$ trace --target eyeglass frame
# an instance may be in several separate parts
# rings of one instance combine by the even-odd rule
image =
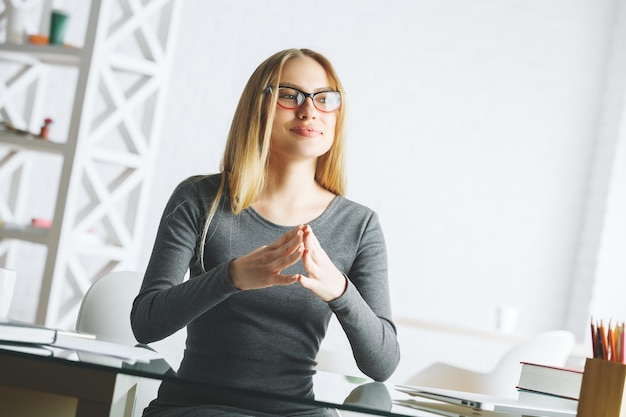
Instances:
[[[276,102],[277,105],[285,109],[292,110],[298,109],[302,107],[306,101],[306,99],[310,97],[315,108],[319,111],[326,113],[331,113],[337,111],[341,106],[342,102],[341,93],[338,91],[332,90],[320,91],[313,93],[307,93],[297,88],[290,86],[279,86],[278,89],[283,88],[288,88],[296,91],[303,95],[304,97],[303,101],[296,107],[290,108],[278,103],[278,99]],[[324,93],[335,93],[339,95],[339,104],[336,109],[330,110],[324,110],[319,108],[316,104],[315,100],[315,96]],[[269,86],[264,89],[264,93],[273,93],[274,90],[272,86]]]

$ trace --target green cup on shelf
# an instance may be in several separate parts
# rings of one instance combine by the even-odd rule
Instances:
[[[54,45],[64,45],[64,38],[69,18],[69,14],[60,10],[52,10],[51,15],[50,25],[49,40],[49,44]]]

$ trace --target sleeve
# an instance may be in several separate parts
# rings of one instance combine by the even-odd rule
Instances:
[[[357,365],[362,372],[376,381],[383,381],[388,379],[397,367],[400,359],[400,351],[395,326],[392,319],[387,272],[387,252],[382,230],[376,214],[372,213],[361,237],[353,265],[348,274],[348,287],[343,295],[329,304],[346,334],[352,348]]]
[[[228,272],[228,263],[221,264],[206,272],[184,281],[191,262],[194,262],[197,244],[203,225],[208,197],[201,195],[197,187],[198,180],[188,179],[180,184],[169,199],[160,222],[151,256],[149,260],[140,291],[133,304],[131,314],[131,325],[136,338],[141,343],[150,343],[164,338],[189,324],[193,320],[238,291],[232,284]]]

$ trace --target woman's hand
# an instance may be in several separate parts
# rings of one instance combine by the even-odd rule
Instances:
[[[323,300],[327,302],[331,301],[339,297],[345,292],[347,285],[347,278],[337,269],[321,246],[314,234],[310,226],[306,225],[303,229],[304,235],[304,253],[302,257],[304,267],[309,277],[300,276],[299,280],[302,286],[311,291]]]
[[[303,240],[304,232],[304,226],[298,226],[286,233],[273,243],[262,247],[242,257],[233,260],[229,266],[229,275],[234,286],[241,290],[258,289],[278,285],[289,285],[298,281],[299,275],[282,275],[281,271],[298,262],[302,257],[305,248]]]

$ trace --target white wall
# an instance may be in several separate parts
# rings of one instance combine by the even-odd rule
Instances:
[[[257,65],[273,52],[290,47],[309,47],[324,53],[333,61],[348,91],[349,121],[349,197],[378,211],[388,240],[393,311],[399,317],[428,320],[480,330],[493,330],[496,307],[513,304],[521,309],[517,332],[528,333],[568,326],[575,330],[587,325],[583,320],[566,323],[572,308],[584,319],[590,300],[568,302],[588,193],[592,158],[606,88],[611,53],[615,8],[625,0],[362,0],[296,2],[289,0],[184,0],[161,148],[154,179],[152,203],[146,217],[146,237],[137,269],[145,268],[163,206],[176,184],[190,174],[216,172],[235,105],[247,79]],[[461,357],[445,336],[413,334],[403,333],[406,354],[434,360]],[[625,279],[605,271],[591,310],[602,304],[599,314],[608,315],[614,302],[602,288],[613,288]],[[479,358],[466,361],[484,366],[492,363],[500,346],[485,350],[468,340],[464,347]],[[611,224],[617,224],[623,215],[613,209]],[[613,163],[611,154],[598,162]]]
[[[369,205],[380,213],[388,240],[395,314],[422,317],[491,329],[495,307],[502,303],[519,305],[521,310],[519,329],[526,332],[561,326],[583,196],[603,80],[613,1],[351,1],[302,4],[289,1],[185,1],[171,87],[169,109],[150,213],[145,256],[164,203],[176,183],[189,174],[216,171],[236,101],[249,75],[262,59],[277,50],[293,46],[314,48],[331,57],[349,92],[349,197]]]
[[[388,239],[392,296],[395,315],[488,330],[494,329],[494,314],[500,304],[520,307],[518,331],[526,334],[565,326],[571,280],[587,193],[590,166],[605,85],[616,2],[608,0],[396,1],[352,0],[337,2],[326,0],[308,3],[287,1],[185,1],[169,99],[170,103],[154,190],[154,202],[148,215],[145,257],[138,264],[145,265],[160,212],[173,187],[187,175],[216,171],[232,115],[241,90],[256,65],[273,52],[288,47],[311,47],[327,55],[334,63],[349,93],[349,197],[378,210]],[[456,351],[442,353],[435,340],[412,346],[412,353],[453,358]],[[490,364],[495,357],[486,351],[479,364]],[[582,317],[586,317],[587,304],[575,304]],[[586,326],[586,322],[576,322],[573,331]]]

